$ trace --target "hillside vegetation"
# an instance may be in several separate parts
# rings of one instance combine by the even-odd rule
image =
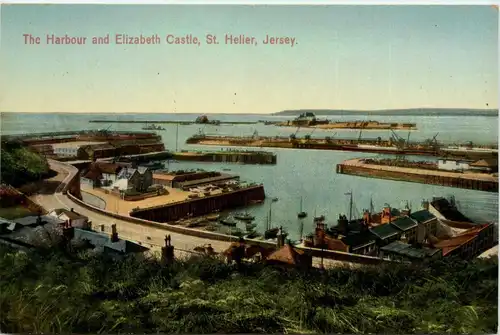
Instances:
[[[326,333],[497,333],[497,282],[498,264],[496,258],[471,262],[442,260],[429,266],[413,267],[404,266],[368,267],[357,270],[338,268],[324,272],[302,273],[295,271],[282,271],[261,265],[247,265],[239,269],[212,258],[196,257],[165,267],[154,261],[142,261],[131,258],[118,262],[104,257],[70,256],[58,251],[43,254],[39,251],[24,253],[0,247],[0,328],[6,333],[157,333],[271,333],[282,332],[305,333],[317,332]]]
[[[17,142],[2,142],[1,149],[1,178],[2,182],[17,187],[29,182],[36,181],[48,175],[49,171],[49,166],[47,160],[42,156]]]

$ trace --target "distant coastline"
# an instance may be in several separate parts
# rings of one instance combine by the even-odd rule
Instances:
[[[108,112],[109,113],[97,112],[27,112],[0,111],[0,114],[5,113],[9,113],[30,114],[34,115],[39,114],[54,114],[77,115],[86,115],[90,114],[97,115],[147,115],[200,115],[204,114],[209,115],[249,115],[272,116],[297,116],[305,112],[312,112],[318,116],[339,116],[362,115],[385,116],[470,116],[499,117],[498,109],[477,109],[455,108],[410,108],[408,109],[367,110],[319,109],[307,109],[287,110],[271,113],[212,113],[194,112],[190,113],[182,112],[174,113],[170,112],[160,113],[156,112],[150,113],[146,112],[140,113]]]
[[[317,115],[329,116],[332,115],[363,115],[392,116],[477,116],[498,117],[498,109],[471,109],[449,108],[445,109],[427,108],[413,108],[411,109],[401,109],[379,110],[339,110],[315,109],[287,110],[271,114],[275,116],[297,116],[305,112],[312,112]]]

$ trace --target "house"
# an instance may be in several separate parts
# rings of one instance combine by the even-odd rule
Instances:
[[[453,171],[462,171],[469,170],[470,165],[471,161],[465,160],[453,160],[439,159],[438,162],[438,169],[440,170]]]
[[[102,174],[99,169],[91,167],[88,171],[82,175],[80,179],[82,184],[84,184],[93,187],[100,187],[101,185],[101,181],[103,178]]]
[[[114,163],[100,162],[95,162],[91,164],[89,169],[85,172],[81,178],[81,182],[93,187],[109,186],[117,180],[117,175],[122,170],[122,166]]]
[[[470,170],[477,172],[490,173],[494,173],[498,172],[498,159],[494,158],[489,158],[491,159],[485,159],[479,160],[471,164],[470,165]]]
[[[150,249],[134,242],[120,239],[116,229],[116,225],[112,225],[112,234],[110,235],[103,233],[90,230],[71,227],[66,227],[65,230],[72,230],[72,233],[67,235],[71,236],[71,243],[74,245],[81,245],[85,243],[97,252],[103,252],[112,256],[123,256],[129,254],[142,254]]]
[[[412,213],[410,215],[411,218],[416,221],[419,225],[420,226],[424,228],[424,236],[429,235],[429,234],[435,236],[437,235],[438,224],[438,220],[436,216],[435,216],[427,210],[423,209]]]
[[[388,224],[382,224],[380,225],[369,229],[369,231],[376,237],[378,245],[383,246],[389,244],[394,241],[399,240],[403,232],[395,226]]]
[[[432,258],[434,259],[438,258],[442,256],[442,252],[440,248],[419,247],[413,246],[409,244],[399,241],[395,241],[380,248],[379,257],[384,258],[388,258],[392,260],[413,261],[423,260]]]
[[[279,249],[268,256],[265,263],[272,265],[276,265],[288,267],[296,267],[304,269],[312,268],[312,256],[308,255],[302,250],[294,248],[290,243],[287,243]]]
[[[95,160],[101,158],[113,157],[117,155],[117,151],[115,147],[110,144],[107,143],[103,144],[97,144],[85,145],[78,148],[77,153],[77,158],[83,160]]]
[[[90,223],[87,217],[76,212],[72,208],[71,210],[63,209],[55,209],[51,211],[48,215],[59,219],[65,222],[69,222],[72,227],[85,228],[90,228]]]
[[[409,242],[407,243],[413,243],[417,241],[417,233],[418,223],[410,217],[408,216],[404,216],[400,217],[396,220],[390,223],[392,225],[399,229],[399,230],[403,232],[401,236],[401,238]]]
[[[146,167],[139,166],[137,169],[128,168],[123,168],[119,173],[117,177],[117,181],[111,187],[116,188],[121,191],[128,190],[139,192],[146,192],[151,185],[152,185],[153,179],[151,170]]]
[[[375,235],[374,237],[371,233],[363,233],[351,234],[342,238],[341,240],[344,244],[348,246],[348,252],[356,254],[365,255],[371,255],[375,253],[377,248]]]
[[[28,216],[20,218],[14,219],[13,221],[22,225],[25,227],[32,227],[39,226],[47,224],[60,224],[64,223],[64,220],[62,220],[56,217],[48,215],[39,215],[41,216],[35,215],[37,216]]]
[[[21,224],[15,222],[4,218],[0,218],[0,234],[7,234],[20,229],[23,227]]]

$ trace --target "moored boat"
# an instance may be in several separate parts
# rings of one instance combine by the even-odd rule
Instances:
[[[239,213],[234,216],[236,219],[244,221],[251,221],[255,219],[256,218],[247,212],[243,213]]]
[[[301,196],[300,206],[300,210],[297,215],[299,219],[300,218],[304,218],[307,217],[307,213],[305,211],[304,212],[302,208],[303,200]]]
[[[233,220],[235,219],[231,217],[226,217],[228,218],[221,219],[219,222],[222,224],[226,226],[235,227],[237,225],[237,221]]]
[[[210,221],[216,221],[220,219],[220,215],[218,214],[211,214],[207,216],[206,219]]]
[[[142,128],[142,130],[164,130],[166,129],[160,126],[158,126],[154,124],[150,125],[147,125]]]

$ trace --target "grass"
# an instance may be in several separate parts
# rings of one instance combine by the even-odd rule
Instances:
[[[27,208],[22,206],[16,206],[12,207],[0,208],[0,217],[10,220],[11,220],[27,216],[37,215],[38,213],[37,212],[33,212]]]
[[[454,260],[444,260],[423,266],[382,266],[357,269],[337,268],[323,272],[302,273],[297,271],[283,271],[261,265],[245,265],[239,270],[216,259],[204,257],[194,257],[164,267],[155,260],[142,261],[133,257],[115,261],[104,256],[91,257],[86,253],[69,254],[59,251],[23,253],[0,246],[0,328],[6,333],[157,333],[272,333],[276,332],[311,333],[495,333],[497,328],[497,285],[498,263],[496,258],[480,259],[468,263]]]

